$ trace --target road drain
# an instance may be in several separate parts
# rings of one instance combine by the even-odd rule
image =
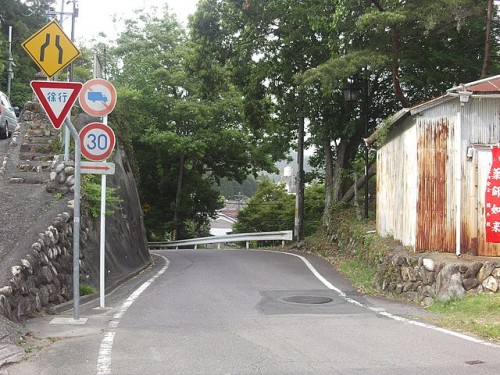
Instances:
[[[325,304],[333,301],[333,299],[327,297],[313,296],[291,296],[283,299],[287,302],[288,302],[300,304]]]
[[[486,363],[480,360],[473,360],[471,361],[466,361],[465,363],[470,365],[474,365]]]

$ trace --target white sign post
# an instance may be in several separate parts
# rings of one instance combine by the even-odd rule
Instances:
[[[84,84],[79,96],[80,107],[87,113],[96,117],[103,117],[103,124],[96,123],[87,125],[94,125],[83,132],[88,127],[84,127],[80,133],[82,141],[82,153],[88,160],[104,161],[109,157],[113,150],[115,145],[115,136],[113,130],[107,126],[107,116],[114,108],[117,99],[116,90],[112,84],[106,80],[98,78],[88,81]],[[105,234],[106,222],[105,218],[106,202],[106,187],[107,183],[106,174],[114,174],[114,163],[112,169],[113,173],[101,173],[101,201],[100,224],[100,307],[105,308]],[[83,143],[85,139],[88,143]],[[111,163],[101,163],[104,164],[113,164]],[[102,171],[107,169],[98,169]]]
[[[82,146],[82,155],[90,160],[99,161],[103,161],[107,159],[113,151],[115,144],[115,136],[113,131],[108,125],[101,123],[92,123],[85,126],[79,133]],[[102,174],[101,179],[101,201],[100,224],[100,307],[105,308],[105,222],[106,200],[106,174]]]

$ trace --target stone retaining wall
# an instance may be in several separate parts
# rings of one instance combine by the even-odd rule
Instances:
[[[445,301],[455,297],[463,297],[468,294],[489,293],[495,293],[499,291],[500,275],[500,262],[489,260],[482,261],[442,259],[442,255],[437,256],[423,254],[409,255],[396,254],[389,257],[378,266],[377,284],[382,290],[406,297],[424,305],[430,305],[434,299]]]
[[[73,232],[72,207],[68,206],[68,211],[57,215],[44,233],[40,233],[38,237],[19,264],[11,268],[12,277],[8,285],[0,286],[0,313],[13,321],[19,321],[38,312],[50,309],[73,298],[73,259],[72,244]],[[74,161],[62,161],[61,157],[56,157],[53,163],[49,181],[46,186],[48,192],[65,194],[74,190]],[[84,280],[86,276],[85,253],[86,244],[92,229],[92,223],[89,218],[81,217],[80,244],[82,251],[82,255],[80,260],[81,276]]]
[[[375,284],[383,291],[397,295],[426,306],[431,304],[435,300],[445,301],[455,297],[460,298],[467,295],[485,293],[500,293],[500,258],[478,257],[466,254],[458,258],[455,254],[434,252],[424,253],[415,253],[390,238],[382,238],[368,225],[352,226],[349,220],[339,220],[335,226],[331,226],[327,234],[327,239],[333,246],[332,255],[341,254],[345,258],[355,258],[376,269]]]
[[[19,133],[14,134],[4,160],[0,160],[0,183],[19,184],[21,190],[26,191],[30,188],[43,189],[54,196],[49,208],[45,203],[29,209],[37,212],[37,222],[21,223],[33,226],[29,228],[19,228],[27,235],[9,251],[9,258],[0,269],[0,314],[14,321],[20,321],[40,311],[50,310],[58,304],[71,300],[73,296],[73,219],[72,196],[74,189],[74,161],[64,162],[60,156],[54,157],[53,150],[57,149],[59,132],[54,129],[40,105],[35,102],[28,102],[20,117]],[[115,174],[107,177],[107,185],[115,190],[122,201],[119,210],[107,218],[105,239],[106,257],[106,288],[111,289],[145,269],[152,262],[148,249],[140,201],[131,165],[126,152],[117,141],[116,149],[108,161],[115,163]],[[100,244],[98,227],[82,206],[80,229],[80,281],[95,286],[99,285],[100,278],[99,255]],[[75,127],[79,129],[95,119],[80,114],[76,119]],[[39,235],[37,228],[44,228]]]
[[[12,276],[8,285],[0,287],[0,313],[13,321],[21,321],[23,317],[31,316],[36,313],[72,299],[72,267],[73,261],[71,248],[72,234],[72,216],[68,211],[56,216],[53,222],[44,233],[40,233],[32,248],[21,261],[19,265],[11,268]]]

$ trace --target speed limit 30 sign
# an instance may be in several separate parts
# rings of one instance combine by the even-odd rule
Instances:
[[[102,161],[107,159],[111,154],[115,146],[116,141],[114,132],[109,126],[102,123],[92,123],[87,125],[80,131],[79,136],[81,144],[81,153],[86,159],[96,161]]]

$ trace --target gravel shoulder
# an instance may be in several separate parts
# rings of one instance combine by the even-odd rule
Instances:
[[[53,195],[47,192],[43,183],[27,183],[11,182],[23,173],[18,168],[20,164],[29,163],[29,160],[22,160],[25,154],[21,152],[22,147],[30,149],[26,145],[33,137],[29,130],[30,121],[20,121],[18,128],[11,138],[0,140],[0,189],[1,193],[0,204],[0,288],[8,284],[11,277],[11,268],[15,265],[19,265],[21,260],[28,254],[39,233],[45,231],[52,220],[67,207],[67,199],[55,200]],[[0,315],[0,368],[6,360],[7,362],[18,358],[20,350],[16,344],[22,340],[23,328]],[[45,180],[49,178],[47,171],[36,172],[38,179]]]
[[[55,200],[53,195],[47,192],[44,183],[20,183],[19,180],[23,177],[29,181],[28,173],[19,170],[20,165],[30,163],[36,163],[29,159],[35,152],[26,152],[26,150],[32,151],[35,138],[43,138],[33,135],[33,121],[26,121],[20,120],[18,127],[11,138],[0,140],[0,158],[3,162],[0,166],[0,189],[1,193],[0,204],[0,285],[4,285],[10,277],[10,267],[23,256],[30,251],[32,245],[39,233],[45,231],[49,222],[67,206],[67,199]],[[47,171],[35,172],[37,181],[48,180],[49,176]],[[43,135],[50,139],[53,134],[49,132]]]

